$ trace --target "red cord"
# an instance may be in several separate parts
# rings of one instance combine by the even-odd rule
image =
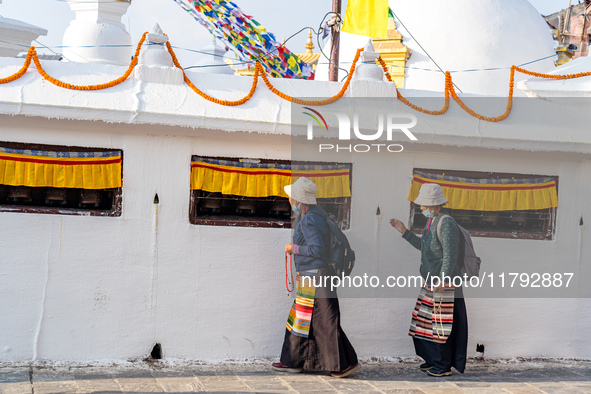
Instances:
[[[288,293],[288,294],[294,291],[294,284],[292,266],[292,257],[290,253],[289,260],[289,273],[291,276],[291,283],[289,280],[288,275],[288,271],[287,258],[288,254],[289,253],[285,252],[285,275],[286,289]],[[291,285],[291,291],[290,288],[290,283]]]

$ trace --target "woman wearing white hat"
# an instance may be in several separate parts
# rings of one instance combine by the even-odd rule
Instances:
[[[292,305],[286,326],[286,331],[280,361],[271,365],[275,371],[297,373],[304,369],[331,371],[331,376],[341,378],[348,376],[360,368],[355,351],[341,327],[339,305],[336,292],[324,287],[315,287],[314,277],[331,275],[327,264],[328,247],[330,243],[329,232],[324,213],[316,204],[317,186],[307,178],[301,177],[295,183],[284,187],[296,216],[292,243],[285,246],[285,251],[293,255],[298,275],[296,299]]]
[[[399,231],[410,244],[421,251],[421,261],[420,272],[427,285],[422,288],[413,313],[409,335],[413,337],[416,354],[426,360],[419,368],[432,376],[451,376],[451,366],[463,373],[465,369],[468,331],[466,310],[461,286],[455,288],[450,282],[443,282],[444,277],[452,278],[458,274],[461,267],[458,261],[460,257],[461,235],[456,223],[442,207],[447,201],[439,184],[423,184],[414,203],[420,206],[422,212],[428,219],[421,238],[408,230],[399,219],[391,219],[390,224]],[[440,282],[431,278],[440,278]]]

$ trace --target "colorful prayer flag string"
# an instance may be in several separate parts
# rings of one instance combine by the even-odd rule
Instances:
[[[312,67],[301,60],[276,40],[274,35],[268,31],[249,15],[244,14],[240,8],[233,2],[224,0],[173,0],[211,33],[215,38],[223,42],[228,50],[232,50],[240,60],[246,63],[251,63],[259,62],[269,74],[275,77],[291,78],[314,79],[314,72]]]

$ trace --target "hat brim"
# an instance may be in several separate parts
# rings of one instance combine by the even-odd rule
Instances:
[[[447,201],[445,198],[441,199],[429,199],[422,197],[418,196],[414,201],[415,205],[426,206],[434,206],[443,205],[447,203]]]
[[[316,205],[317,201],[314,195],[307,194],[303,194],[296,186],[296,190],[292,190],[292,185],[287,185],[283,187],[286,193],[291,199],[296,201],[300,203]]]
[[[292,198],[292,196],[291,185],[286,185],[285,187],[284,185],[284,190],[289,197]]]

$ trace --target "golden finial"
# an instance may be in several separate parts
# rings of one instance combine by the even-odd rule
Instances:
[[[313,44],[312,37],[311,28],[309,31],[308,39],[305,47],[306,49],[306,53],[312,54],[313,52],[312,50],[315,48]]]

